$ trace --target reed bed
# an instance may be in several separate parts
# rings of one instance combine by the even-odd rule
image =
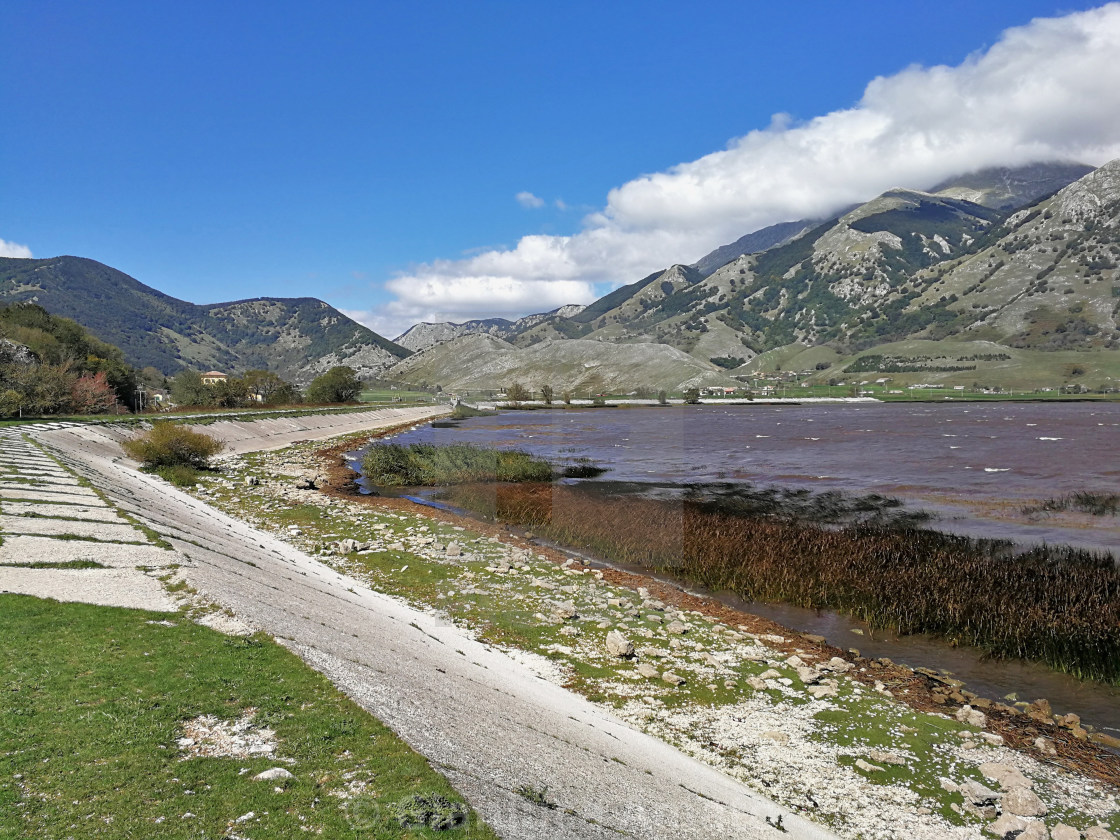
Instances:
[[[1120,516],[1120,494],[1108,492],[1086,491],[1076,491],[1057,497],[1048,499],[1034,505],[1025,506],[1022,510],[1023,514],[1031,515],[1039,513],[1066,511],[1073,511],[1085,513],[1095,516]]]
[[[1044,546],[1020,553],[1008,542],[865,524],[830,528],[798,521],[734,516],[705,509],[695,502],[606,497],[568,486],[534,485],[466,485],[446,490],[447,502],[523,527],[556,542],[622,562],[638,564],[719,591],[730,591],[745,599],[840,611],[867,622],[872,628],[937,635],[955,644],[971,644],[995,656],[1036,660],[1083,678],[1120,683],[1120,571],[1110,557],[1062,546]]]
[[[430,486],[489,481],[514,482],[528,481],[547,482],[553,478],[553,470],[549,463],[518,450],[499,450],[466,444],[438,446],[427,444],[402,445],[398,444],[378,443],[367,449],[362,462],[363,474],[371,482],[380,486]]]

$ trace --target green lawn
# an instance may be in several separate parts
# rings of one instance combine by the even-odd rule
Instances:
[[[399,818],[427,802],[444,806],[462,802],[447,781],[381,723],[362,710],[292,654],[265,637],[230,638],[175,615],[164,614],[48,601],[25,596],[0,595],[0,802],[0,837],[198,838],[223,836],[366,838],[495,838],[491,830],[463,805],[464,824],[441,832]],[[184,723],[204,714],[226,721],[249,719],[253,727],[275,730],[275,757],[185,757],[178,744]],[[255,782],[254,775],[277,766],[289,770],[294,778]]]

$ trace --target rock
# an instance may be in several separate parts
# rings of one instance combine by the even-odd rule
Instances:
[[[1050,835],[1044,822],[1038,821],[1032,821],[1022,833],[1018,835],[1017,840],[1050,840]]]
[[[1116,840],[1116,837],[1102,825],[1099,824],[1086,830],[1084,836],[1086,840]]]
[[[862,759],[858,759],[853,763],[857,768],[865,772],[884,772],[884,767],[869,763]]]
[[[871,750],[869,754],[871,760],[880,764],[889,764],[899,766],[905,765],[907,763],[906,759],[899,755],[890,752],[878,750]]]
[[[661,623],[663,620],[661,616],[656,614],[650,614],[646,616],[646,620],[655,623]]]
[[[808,686],[806,690],[809,695],[816,699],[822,699],[826,697],[833,697],[838,695],[838,687],[833,680],[828,683]]]
[[[293,774],[287,770],[283,768],[276,767],[262,772],[253,777],[254,780],[265,781],[270,781],[294,778]]]
[[[313,490],[317,489],[315,480],[311,478],[304,478],[296,481],[293,486],[299,490]]]
[[[829,660],[826,666],[828,670],[838,673],[844,673],[852,669],[854,666],[845,660],[838,657],[834,657]]]
[[[447,545],[445,554],[450,557],[458,557],[462,555],[462,547],[456,542],[452,542]]]
[[[966,704],[957,711],[955,716],[958,721],[979,728],[984,728],[987,722],[987,718],[985,714],[977,710]]]
[[[665,627],[666,632],[675,635],[682,635],[686,633],[688,628],[684,624],[679,621],[674,620]]]
[[[355,539],[344,539],[338,542],[338,549],[341,554],[349,554],[357,551],[361,548],[359,544]]]
[[[1027,821],[1013,815],[1005,814],[998,819],[986,827],[986,831],[1000,838],[1004,838],[1008,834],[1025,831],[1028,825]]]
[[[565,602],[554,607],[553,615],[560,620],[571,620],[577,618],[578,614],[575,605],[571,602]]]
[[[781,677],[781,673],[774,669],[768,669],[759,675],[759,678],[765,680],[772,679],[776,679]]]
[[[682,685],[685,681],[685,679],[671,671],[666,671],[661,675],[661,679],[665,682],[675,686]]]
[[[803,667],[806,663],[800,657],[795,654],[786,659],[785,662],[788,665],[796,669],[796,668]]]
[[[940,787],[947,792],[952,793],[959,792],[960,786],[951,780],[944,777],[940,777],[939,780]]]
[[[1089,740],[1100,745],[1113,748],[1120,748],[1120,739],[1105,733],[1095,732],[1089,735]]]
[[[648,679],[657,678],[659,675],[659,671],[651,664],[643,662],[637,666],[637,670],[640,675]]]
[[[611,630],[606,637],[606,646],[609,652],[614,656],[621,658],[628,658],[634,656],[635,651],[632,643],[620,632],[616,630]]]
[[[755,690],[765,690],[767,687],[765,681],[758,677],[750,677],[746,679],[747,686]]]
[[[781,744],[788,744],[790,740],[790,736],[784,732],[771,730],[762,732],[761,737],[775,742]]]
[[[1036,749],[1046,755],[1053,756],[1057,754],[1057,751],[1052,741],[1044,737],[1037,737],[1033,743]]]
[[[1030,704],[1033,709],[1040,712],[1048,717],[1052,717],[1053,711],[1050,702],[1045,699],[1039,699]]]
[[[1076,829],[1063,823],[1058,823],[1050,829],[1051,840],[1081,840],[1081,833]]]
[[[977,806],[994,805],[1000,800],[1002,794],[992,790],[977,781],[971,780],[960,784],[959,791],[966,802]]]
[[[1021,816],[1042,816],[1046,814],[1048,809],[1035,793],[1027,787],[1014,787],[1003,796],[1002,805],[1004,811]]]
[[[1007,791],[1013,788],[1023,788],[1028,789],[1033,788],[1033,781],[1024,776],[1016,767],[1006,764],[988,762],[980,765],[979,770],[985,777],[996,782]]]
[[[260,484],[260,480],[255,476],[248,476],[244,482],[245,486],[257,486]]]

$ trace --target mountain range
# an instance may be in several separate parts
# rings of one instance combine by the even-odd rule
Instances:
[[[996,346],[1025,352],[1114,350],[1120,346],[1118,264],[1120,249],[1120,160],[1095,169],[1075,163],[985,170],[946,181],[929,191],[896,188],[825,221],[802,220],[771,226],[717,250],[692,265],[675,265],[619,288],[573,314],[554,312],[505,323],[498,334],[512,348],[526,349],[573,340],[672,347],[693,357],[711,373],[750,374],[783,349],[827,348],[818,354],[838,374],[855,358],[890,343],[920,340],[981,343],[986,357],[1008,356]],[[422,367],[430,381],[468,382],[452,346],[441,351],[444,367],[423,360],[434,352],[414,335],[410,346],[420,354],[390,373],[406,377]],[[463,324],[451,344],[481,330]],[[442,325],[425,325],[431,338]]]
[[[99,338],[121,348],[127,360],[136,367],[150,366],[171,375],[186,367],[204,370],[240,371],[265,368],[293,382],[304,383],[333,366],[346,364],[368,377],[409,355],[410,351],[374,333],[322,301],[312,298],[261,298],[205,305],[190,304],[153,289],[117,270],[90,259],[66,256],[48,259],[0,258],[0,302],[36,302],[53,314],[76,320]]]
[[[988,169],[947,180],[925,191],[898,187],[827,219],[789,221],[754,231],[690,264],[675,264],[617,288],[587,306],[574,305],[513,320],[493,318],[457,323],[418,323],[391,342],[315,298],[263,298],[200,306],[170,297],[108,266],[83,258],[0,259],[0,302],[31,301],[80,323],[98,337],[122,348],[130,363],[172,373],[184,367],[235,371],[263,367],[301,384],[335,364],[348,364],[364,375],[447,388],[496,388],[515,380],[552,384],[556,390],[615,390],[639,387],[675,389],[732,382],[778,366],[818,372],[817,378],[887,370],[933,380],[983,374],[1063,385],[1076,371],[1120,380],[1120,212],[1120,160],[1096,169],[1068,162]]]

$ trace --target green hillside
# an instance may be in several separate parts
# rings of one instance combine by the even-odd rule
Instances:
[[[35,302],[52,313],[79,322],[99,338],[120,348],[128,362],[137,367],[152,366],[169,375],[185,367],[234,371],[256,368],[269,369],[285,378],[304,381],[332,364],[349,364],[362,371],[378,370],[410,353],[314,298],[264,298],[200,306],[173,298],[95,260],[67,256],[48,259],[0,258],[0,302]]]

